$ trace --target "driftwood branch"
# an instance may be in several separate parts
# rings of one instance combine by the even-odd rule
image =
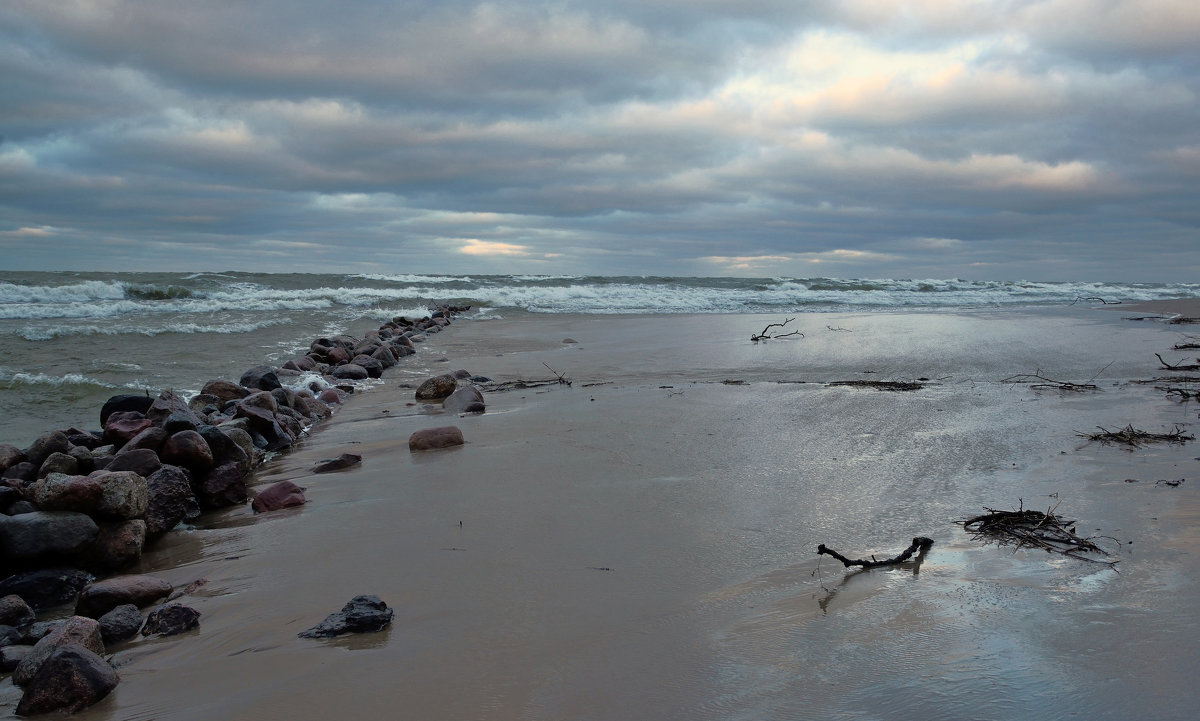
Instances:
[[[771,328],[776,327],[782,328],[796,318],[787,318],[781,323],[773,323],[766,326],[761,333],[751,336],[751,341],[756,342],[791,336],[797,336],[804,337],[803,333],[799,331],[793,331],[785,333],[778,333],[774,335],[769,335],[768,332]]]
[[[841,562],[845,567],[858,566],[865,568],[872,568],[891,565],[897,565],[907,561],[916,553],[919,561],[934,543],[932,539],[925,537],[914,537],[910,546],[897,556],[880,561],[875,559],[873,555],[869,561],[864,559],[852,560],[822,544],[819,545],[817,551],[818,555],[829,555]]]
[[[1194,435],[1186,434],[1178,424],[1170,433],[1153,433],[1136,429],[1131,424],[1116,431],[1109,430],[1099,426],[1099,432],[1089,433],[1078,433],[1078,435],[1091,441],[1099,441],[1106,444],[1121,444],[1136,448],[1149,443],[1165,442],[1181,444],[1196,439]]]
[[[1089,297],[1079,296],[1072,302],[1071,306],[1081,301],[1097,301],[1103,304],[1121,304],[1123,301],[1108,301],[1100,297]]]
[[[1170,364],[1164,360],[1160,354],[1154,352],[1154,355],[1158,358],[1164,369],[1175,371],[1193,371],[1200,370],[1200,363],[1196,364],[1188,364],[1182,363],[1175,365]],[[1199,357],[1196,361],[1200,361]]]
[[[1100,390],[1097,385],[1090,383],[1077,383],[1052,379],[1042,374],[1039,370],[1033,374],[1018,374],[1000,380],[1001,383],[1029,383],[1031,388],[1038,389],[1051,389],[1063,391],[1078,392]]]
[[[985,510],[989,512],[959,522],[965,530],[973,534],[973,539],[988,541],[1001,545],[1016,545],[1014,551],[1026,546],[1034,547],[1091,562],[1104,563],[1114,568],[1118,561],[1109,557],[1106,551],[1095,544],[1092,538],[1110,538],[1106,537],[1081,538],[1076,533],[1076,521],[1063,518],[1054,514],[1057,505],[1044,513],[1030,509],[1023,509],[1023,502],[1018,510],[1011,511]],[[1100,559],[1082,555],[1088,553],[1104,556]]]

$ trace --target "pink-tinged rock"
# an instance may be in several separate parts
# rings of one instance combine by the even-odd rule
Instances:
[[[333,472],[345,469],[361,463],[362,459],[360,455],[348,453],[343,453],[339,457],[332,459],[325,459],[317,463],[311,471],[315,474]]]
[[[243,476],[236,463],[228,463],[214,468],[197,486],[197,499],[204,508],[219,508],[244,503],[247,499],[247,489]]]
[[[457,387],[457,381],[452,375],[444,374],[427,379],[419,386],[415,393],[416,401],[439,401],[451,395]]]
[[[453,425],[420,430],[411,435],[409,441],[410,451],[421,451],[445,448],[463,445],[465,441],[461,430]]]
[[[113,444],[119,448],[123,446],[140,433],[153,425],[153,422],[140,413],[133,411],[111,413],[105,423],[103,438],[105,442]]]
[[[252,393],[252,391],[237,384],[229,381],[221,380],[212,380],[205,384],[201,390],[201,394],[210,395],[217,397],[223,401],[243,399]]]
[[[98,654],[78,644],[71,643],[57,647],[42,664],[40,670],[29,682],[15,711],[18,716],[36,715],[54,711],[74,713],[93,705],[107,696],[119,684],[119,678],[115,670]]]
[[[348,362],[351,357],[349,351],[341,347],[334,347],[329,350],[326,356],[327,362],[331,365],[336,365]]]
[[[25,686],[36,674],[55,648],[70,643],[78,644],[97,654],[102,654],[105,650],[98,622],[91,618],[80,616],[73,616],[38,641],[30,653],[13,672],[13,683],[19,686]]]
[[[272,511],[306,504],[306,498],[302,488],[290,481],[285,480],[270,485],[264,488],[257,493],[252,503],[252,509],[257,513]]]
[[[140,574],[111,577],[85,586],[81,592],[76,605],[76,614],[92,618],[98,618],[119,605],[132,604],[141,608],[169,595],[173,589],[173,585],[162,579],[153,576]]]
[[[146,539],[147,526],[145,521],[140,518],[121,522],[99,524],[100,532],[85,554],[85,564],[91,570],[97,573],[111,573],[128,567],[140,560]]]
[[[317,399],[327,404],[342,404],[342,394],[337,390],[333,388],[328,388],[323,390],[318,394]]]
[[[132,471],[104,471],[95,471],[89,476],[99,480],[103,488],[102,500],[96,511],[97,515],[126,520],[144,517],[148,503],[148,486],[144,477]]]
[[[161,467],[162,463],[156,451],[148,448],[137,448],[127,451],[128,445],[120,451],[104,469],[111,471],[132,471],[144,477],[153,473]],[[155,428],[150,430],[161,430]]]
[[[103,497],[103,487],[99,480],[85,476],[56,474],[52,474],[33,484],[26,492],[40,509],[46,511],[74,511],[91,514],[99,507]]]
[[[160,454],[164,463],[183,467],[195,472],[203,472],[212,468],[214,459],[210,446],[201,434],[193,430],[184,430],[171,435],[163,445]]]

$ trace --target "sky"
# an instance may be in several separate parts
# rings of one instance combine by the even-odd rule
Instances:
[[[557,2],[230,0],[4,0],[0,5],[0,268],[11,270],[239,270],[269,272],[487,273],[1154,281],[1200,281],[1200,4],[1194,0],[561,0]]]

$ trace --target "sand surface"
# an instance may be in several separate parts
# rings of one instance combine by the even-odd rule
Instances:
[[[144,558],[142,569],[182,585],[203,577],[208,583],[184,600],[204,613],[200,630],[183,637],[134,642],[114,648],[122,685],[79,719],[937,719],[1186,718],[1199,701],[1200,617],[1200,507],[1196,444],[1149,446],[1133,452],[1080,439],[1075,432],[1129,424],[1154,431],[1195,424],[1197,409],[1137,381],[1164,375],[1152,354],[1170,349],[1182,329],[1085,308],[1042,312],[804,315],[794,323],[805,337],[754,344],[748,338],[778,318],[755,316],[569,317],[463,322],[429,342],[440,351],[426,367],[398,369],[388,384],[357,397],[292,453],[265,464],[255,482],[290,479],[307,488],[307,507],[255,517],[246,507],[213,514],[200,527],[176,531]],[[953,521],[1022,504],[1076,518],[1081,533],[1106,535],[1118,569],[1035,551],[976,543]],[[553,378],[550,366],[573,384],[487,394],[487,414],[455,418],[415,404],[401,383],[461,367],[499,380]],[[295,636],[359,593],[376,593],[397,611],[393,625],[382,633],[321,642]],[[895,555],[919,534],[936,541],[921,565],[852,573],[814,551],[821,542],[854,557]],[[469,442],[460,449],[411,455],[406,440],[416,428],[458,424]],[[1102,386],[1090,394],[1039,391],[1000,379],[1040,371],[1050,377]],[[826,385],[835,379],[930,380],[917,392],[888,392]],[[311,476],[312,464],[343,452],[360,453],[361,468]],[[17,696],[8,681],[0,685],[0,707],[11,714]]]

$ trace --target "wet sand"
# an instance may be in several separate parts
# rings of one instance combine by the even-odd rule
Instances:
[[[115,646],[122,684],[80,719],[428,718],[433,719],[935,719],[1184,718],[1200,700],[1192,672],[1200,665],[1200,581],[1197,445],[1150,446],[1133,452],[1084,441],[1075,432],[1131,424],[1151,431],[1195,422],[1196,409],[1134,380],[1163,376],[1152,354],[1171,348],[1180,328],[1076,307],[1042,312],[802,315],[796,324],[805,337],[754,344],[748,338],[778,318],[762,316],[553,317],[456,323],[386,385],[355,398],[295,451],[265,464],[255,483],[290,479],[307,488],[307,507],[255,517],[246,507],[207,516],[202,527],[174,532],[147,555],[140,568],[182,585],[203,577],[209,582],[185,600],[205,614],[197,633]],[[953,521],[1020,503],[1079,519],[1079,531],[1112,536],[1119,571],[1044,552],[979,545]],[[461,367],[500,380],[553,377],[546,365],[574,380],[573,385],[490,393],[485,415],[452,418],[417,406],[401,383]],[[397,611],[388,631],[327,642],[295,637],[359,593],[376,593]],[[820,542],[854,557],[895,555],[917,534],[936,541],[921,565],[852,573],[814,551]],[[460,449],[411,455],[405,443],[412,430],[457,423],[469,442]],[[998,381],[1039,369],[1051,378],[1100,384],[1100,393],[1062,395]],[[826,385],[833,380],[932,380],[922,391],[894,393]],[[363,455],[361,468],[311,476],[313,463],[346,451]],[[17,696],[5,680],[0,701],[10,714]],[[1174,489],[1155,480],[1189,478]]]

